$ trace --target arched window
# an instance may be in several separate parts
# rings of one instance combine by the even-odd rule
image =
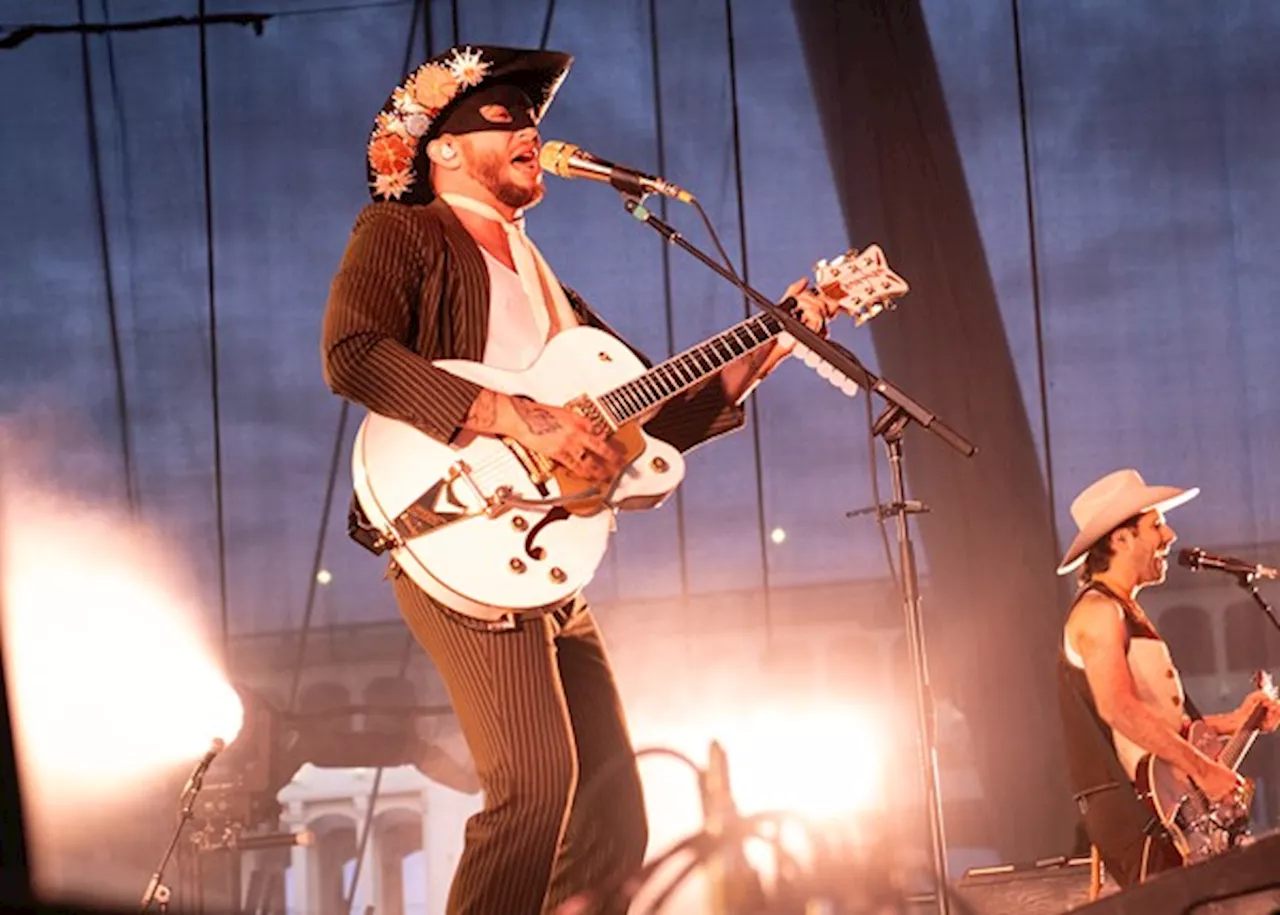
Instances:
[[[1185,676],[1212,674],[1216,669],[1216,640],[1210,618],[1205,610],[1196,605],[1180,604],[1166,609],[1157,620],[1159,631],[1169,646],[1170,652],[1180,673]]]
[[[1250,599],[1232,603],[1225,611],[1226,656],[1228,670],[1251,672],[1258,669],[1270,667],[1270,658],[1280,657],[1280,634],[1255,602]]]
[[[409,680],[402,677],[380,676],[369,681],[363,691],[363,703],[382,709],[410,708],[418,704],[417,687]],[[407,723],[415,721],[414,717],[387,711],[373,710],[365,713],[363,730],[373,732],[398,733],[404,730]]]

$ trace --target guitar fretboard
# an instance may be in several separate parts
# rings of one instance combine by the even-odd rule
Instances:
[[[610,413],[615,423],[620,424],[688,390],[729,363],[770,341],[782,331],[781,324],[770,314],[761,314],[752,317],[706,341],[659,364],[641,376],[602,395],[598,400]]]
[[[1257,706],[1251,712],[1243,726],[1232,736],[1219,755],[1219,761],[1225,766],[1232,769],[1236,769],[1256,739],[1266,714],[1265,709],[1261,706]]]

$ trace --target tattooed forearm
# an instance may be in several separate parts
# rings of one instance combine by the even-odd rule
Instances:
[[[479,432],[491,432],[495,430],[497,418],[497,403],[499,395],[494,391],[487,389],[483,389],[472,403],[463,424],[466,428]]]
[[[536,435],[543,435],[560,430],[561,425],[554,415],[538,403],[517,397],[513,399],[513,405],[517,415],[529,431]]]

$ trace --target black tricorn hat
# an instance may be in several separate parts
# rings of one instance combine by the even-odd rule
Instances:
[[[410,72],[392,92],[378,114],[366,150],[366,168],[370,194],[375,201],[394,201],[409,204],[428,204],[434,196],[427,176],[430,169],[425,147],[458,104],[478,88],[511,84],[526,93],[533,106],[536,121],[540,121],[571,67],[574,58],[562,52],[486,46],[456,46],[435,57]]]

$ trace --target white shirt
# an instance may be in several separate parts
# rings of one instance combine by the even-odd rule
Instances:
[[[532,306],[519,276],[481,246],[490,281],[490,303],[486,343],[482,360],[484,364],[507,370],[518,371],[529,367],[544,350],[548,336],[550,322],[545,308]]]

